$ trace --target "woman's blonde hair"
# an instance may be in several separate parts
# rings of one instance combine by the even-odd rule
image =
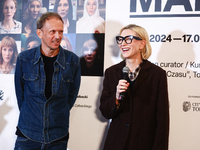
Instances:
[[[14,48],[13,49],[13,55],[11,59],[10,64],[14,65],[16,62],[17,57],[18,55],[17,46],[15,41],[12,37],[6,36],[2,39],[2,40],[0,44],[0,64],[4,63],[3,62],[2,52],[2,48],[6,46]]]
[[[143,40],[147,41],[146,42],[146,45],[144,47],[141,51],[142,60],[143,59],[145,60],[149,58],[152,52],[152,49],[150,43],[148,34],[144,28],[135,24],[130,24],[124,27],[120,30],[120,34],[121,34],[123,30],[128,29],[130,29],[136,32],[137,36]]]

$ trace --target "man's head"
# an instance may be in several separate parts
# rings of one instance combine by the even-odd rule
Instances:
[[[37,19],[37,29],[42,29],[42,28],[44,25],[46,20],[51,20],[49,19],[55,18],[62,21],[63,23],[64,25],[64,23],[61,17],[58,13],[52,12],[47,12],[45,13],[40,17]]]
[[[53,12],[48,12],[42,15],[42,16],[38,18],[37,23],[37,34],[40,39],[41,39],[42,49],[44,51],[55,50],[59,50],[59,46],[63,36],[63,24],[64,24],[62,19],[57,13]]]

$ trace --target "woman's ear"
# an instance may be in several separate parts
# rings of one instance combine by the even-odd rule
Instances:
[[[146,45],[146,41],[144,40],[142,40],[140,46],[141,51],[145,46]]]

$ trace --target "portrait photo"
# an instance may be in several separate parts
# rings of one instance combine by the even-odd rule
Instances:
[[[20,35],[8,34],[2,35],[4,34],[0,35],[0,74],[14,74],[15,70],[16,61],[17,57],[20,52],[21,48],[21,37]]]
[[[80,57],[81,69],[81,75],[84,76],[103,76],[104,56],[104,34],[77,34],[76,41],[77,41],[76,46],[76,54]]]
[[[22,7],[22,2],[19,0],[2,0],[1,3],[2,1],[0,8],[1,13],[0,14],[0,34],[21,34],[22,30],[22,25],[21,21],[22,15],[21,17]]]

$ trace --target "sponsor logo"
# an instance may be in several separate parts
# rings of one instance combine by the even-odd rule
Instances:
[[[188,101],[184,101],[183,104],[183,111],[186,112],[190,110],[191,108],[191,103]]]

